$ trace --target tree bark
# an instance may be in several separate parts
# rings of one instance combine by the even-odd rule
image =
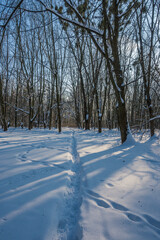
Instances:
[[[3,88],[1,76],[0,77],[0,97],[1,111],[2,117],[1,115],[2,121],[3,126],[2,126],[4,131],[7,131],[8,130],[6,121],[5,108],[3,95],[3,91],[2,88]]]

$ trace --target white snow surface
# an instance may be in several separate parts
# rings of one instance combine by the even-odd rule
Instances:
[[[116,130],[105,130],[100,134],[93,130],[87,131],[74,129],[64,128],[62,133],[58,134],[55,130],[34,129],[30,131],[26,129],[17,129],[11,128],[6,132],[0,131],[0,240],[7,240],[123,240],[160,240],[160,141],[158,136],[146,141],[139,142],[139,136],[137,135],[136,141],[129,141],[125,144],[121,145],[119,132]]]

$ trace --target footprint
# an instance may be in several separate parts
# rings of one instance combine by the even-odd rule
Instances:
[[[87,190],[87,193],[90,195],[94,197],[101,198],[101,196],[97,193],[90,190]]]
[[[153,226],[159,229],[160,229],[160,221],[157,220],[146,214],[143,215],[143,216],[148,223]]]
[[[116,209],[122,211],[128,211],[128,209],[122,205],[110,200],[109,201],[114,209]]]
[[[98,206],[105,208],[110,208],[110,205],[106,202],[102,200],[98,199],[94,199]]]
[[[102,197],[97,193],[94,192],[90,190],[87,190],[87,193],[93,197],[92,199],[96,202],[98,206],[105,208],[110,208],[110,205],[105,201],[100,199],[98,199]]]
[[[102,198],[99,194],[94,192],[90,190],[87,190],[87,193],[93,197],[94,197],[94,200],[96,201],[99,206],[103,206],[103,207],[107,206],[107,207],[109,206],[110,207],[112,206],[113,208],[121,211],[127,211],[129,210],[125,207],[115,202],[108,199],[107,200],[111,205],[111,206],[107,203],[105,203],[107,202],[103,200],[99,200],[100,197],[101,198]],[[95,198],[99,198],[98,199],[95,199]],[[104,206],[103,204],[104,202]],[[99,204],[98,202],[99,201]]]
[[[132,221],[137,222],[141,222],[142,220],[140,217],[131,213],[126,213],[126,215],[128,218],[129,219]]]
[[[106,185],[105,183],[106,187],[107,187],[111,188],[115,186],[111,183],[107,183]]]

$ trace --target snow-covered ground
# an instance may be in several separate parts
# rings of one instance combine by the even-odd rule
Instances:
[[[92,131],[87,131],[65,128],[60,135],[54,129],[53,131],[36,129],[29,131],[25,129],[15,129],[11,128],[6,132],[0,131],[0,240],[115,240],[160,240],[160,142],[159,138],[145,141],[145,136],[141,143],[137,141],[134,145],[128,144],[121,145],[119,133],[117,130],[105,130],[102,134]],[[135,139],[139,140],[141,136],[137,135]]]

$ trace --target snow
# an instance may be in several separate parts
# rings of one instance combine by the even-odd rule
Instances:
[[[33,129],[33,130],[9,128],[8,132],[0,132],[0,239],[5,240],[37,240],[91,240],[107,240],[156,240],[160,239],[160,210],[159,206],[160,192],[160,140],[158,136],[149,140],[147,135],[143,137],[143,141],[139,142],[139,135],[134,135],[136,141],[129,137],[127,142],[121,146],[119,131],[115,130],[105,130],[100,134],[93,130],[89,131],[65,128],[60,135],[54,130]]]
[[[154,117],[149,120],[152,121],[156,119],[160,119],[160,115],[158,115]]]

